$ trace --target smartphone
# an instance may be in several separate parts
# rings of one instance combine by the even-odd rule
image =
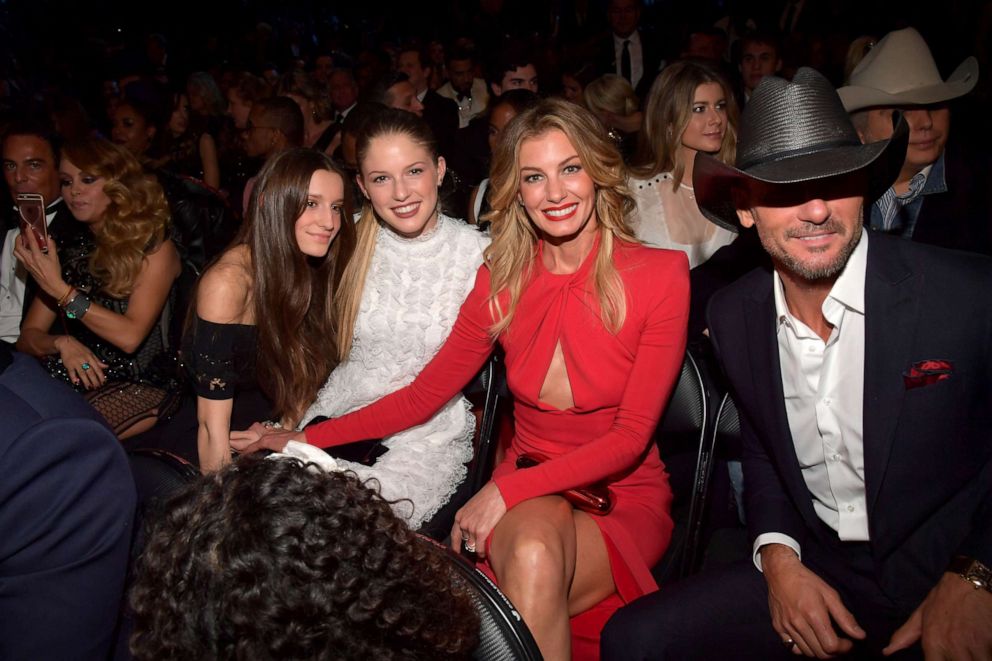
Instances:
[[[45,210],[45,203],[42,195],[33,193],[16,194],[16,201],[21,221],[21,228],[22,232],[29,230],[34,232],[35,238],[42,252],[48,253],[48,237]]]

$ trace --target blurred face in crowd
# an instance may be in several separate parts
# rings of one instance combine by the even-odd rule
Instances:
[[[582,100],[583,86],[577,79],[572,76],[567,74],[562,74],[562,96],[567,100],[578,104],[582,104]]]
[[[462,94],[470,94],[474,78],[474,69],[472,60],[467,59],[465,60],[453,60],[449,62],[448,69],[449,80],[454,90]]]
[[[55,155],[49,143],[40,137],[32,135],[10,135],[3,141],[2,154],[4,176],[12,198],[21,193],[41,194],[46,205],[56,200],[60,195],[60,182]]]
[[[503,103],[494,107],[490,114],[489,123],[488,140],[491,151],[495,151],[499,138],[507,124],[518,114],[511,104]]]
[[[541,233],[550,239],[571,239],[585,232],[594,232],[597,225],[595,208],[596,198],[596,185],[585,169],[574,146],[562,131],[555,129],[522,142],[519,149],[520,182],[519,199],[531,220]]]
[[[175,105],[169,122],[168,127],[173,136],[179,136],[186,132],[189,122],[189,115],[190,109],[186,94],[179,94],[176,99]]]
[[[316,58],[314,62],[314,68],[312,74],[312,79],[321,85],[326,86],[329,84],[330,78],[334,63],[332,57],[328,55],[321,55]]]
[[[370,201],[378,217],[400,236],[414,238],[433,228],[437,222],[438,190],[445,172],[444,158],[438,158],[436,165],[431,152],[404,132],[379,136],[372,139],[360,167],[359,185],[363,193]]]
[[[893,118],[895,110],[901,110],[910,130],[909,140],[906,157],[900,179],[916,173],[937,160],[945,148],[950,128],[950,109],[945,103],[925,106],[909,106],[901,108],[875,108],[867,110],[867,127],[861,135],[863,142],[868,143],[890,138],[893,133]]]
[[[279,130],[270,124],[269,119],[259,108],[253,108],[249,115],[243,135],[244,152],[251,157],[266,156],[274,150],[277,142]]]
[[[111,201],[104,190],[106,178],[82,171],[63,156],[60,166],[59,173],[61,182],[62,194],[72,214],[77,220],[91,225],[94,230],[98,228]]]
[[[725,38],[719,35],[700,32],[690,34],[688,45],[683,55],[687,57],[695,57],[712,61],[717,62],[721,61],[726,47]]]
[[[316,170],[312,175],[309,185],[307,201],[303,212],[295,223],[295,235],[298,246],[303,254],[313,257],[324,257],[342,224],[344,201],[344,182],[338,174],[327,170]]]
[[[681,140],[682,148],[691,153],[685,154],[690,158],[694,157],[696,152],[716,153],[720,150],[727,127],[727,99],[722,85],[715,82],[700,84],[695,91],[689,122],[684,131]]]
[[[624,38],[628,37],[636,30],[640,17],[641,11],[640,0],[610,0],[607,12],[608,21],[612,31],[616,36]]]
[[[122,146],[136,156],[144,154],[149,148],[156,133],[156,127],[151,124],[131,106],[125,103],[117,105],[111,117],[112,123],[111,135],[113,142]]]
[[[413,113],[418,116],[422,116],[423,106],[417,98],[414,86],[408,81],[402,81],[391,86],[386,93],[386,103],[389,107]]]
[[[358,97],[358,88],[354,79],[348,72],[339,70],[332,73],[329,85],[331,101],[335,110],[339,112],[346,110],[356,102]]]
[[[746,91],[750,94],[756,87],[762,78],[779,72],[782,67],[782,62],[774,46],[770,44],[758,42],[748,42],[743,49],[739,68],[742,76]]]
[[[400,53],[397,62],[397,69],[408,76],[410,82],[418,94],[427,89],[430,72],[430,68],[422,66],[419,52],[415,50],[408,50]]]
[[[232,118],[236,129],[243,130],[247,124],[248,117],[252,107],[252,103],[242,98],[235,88],[230,88],[226,95],[228,102],[227,114]]]
[[[526,89],[536,93],[538,92],[538,77],[536,69],[533,64],[527,64],[510,71],[505,72],[498,85],[494,83],[492,86],[496,97],[507,91],[515,89]]]
[[[206,100],[199,88],[193,85],[189,85],[187,88],[187,95],[189,108],[194,113],[202,115],[207,114],[207,105]]]

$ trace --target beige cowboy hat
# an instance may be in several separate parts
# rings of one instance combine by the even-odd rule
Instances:
[[[911,27],[891,32],[881,39],[855,68],[850,77],[850,84],[837,90],[846,110],[852,112],[870,107],[883,106],[924,105],[943,102],[962,96],[972,90],[978,80],[978,62],[974,56],[966,58],[946,80],[942,80],[929,48],[918,31]]]

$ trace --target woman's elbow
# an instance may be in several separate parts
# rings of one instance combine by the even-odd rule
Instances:
[[[17,351],[38,357],[44,355],[36,348],[36,344],[33,340],[37,335],[39,331],[32,329],[22,329],[22,330],[14,346]]]
[[[150,333],[150,331],[145,333],[127,333],[118,339],[120,340],[115,343],[120,350],[128,354],[135,354],[141,347]]]

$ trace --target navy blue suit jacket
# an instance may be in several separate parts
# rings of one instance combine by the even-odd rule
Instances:
[[[869,240],[865,291],[864,458],[870,541],[878,583],[888,596],[908,611],[916,606],[939,579],[953,555],[964,554],[992,565],[992,295],[992,260],[872,233]],[[713,296],[708,312],[710,334],[741,414],[746,511],[752,539],[764,532],[782,532],[795,538],[805,550],[823,548],[824,532],[801,474],[787,420],[777,342],[771,270],[758,269]],[[903,377],[915,363],[931,358],[952,362],[953,372],[947,380],[908,389]]]
[[[0,659],[104,659],[112,647],[128,563],[136,492],[126,457],[113,433],[79,394],[49,376],[32,357],[13,352],[7,344],[0,342],[0,569]]]

